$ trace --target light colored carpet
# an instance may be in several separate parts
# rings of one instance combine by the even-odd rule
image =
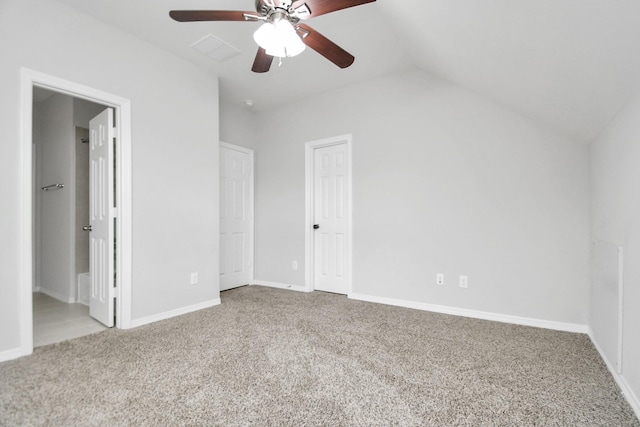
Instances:
[[[342,296],[323,293],[308,294],[251,286],[222,293],[223,305],[131,330],[112,330],[36,349],[32,356],[0,364],[0,425],[108,426],[253,425],[316,425],[547,426],[640,426],[587,336],[450,316],[348,300]]]

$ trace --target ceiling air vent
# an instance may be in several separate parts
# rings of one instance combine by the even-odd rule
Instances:
[[[191,45],[192,48],[214,60],[219,62],[223,62],[241,53],[240,51],[214,36],[210,34]]]

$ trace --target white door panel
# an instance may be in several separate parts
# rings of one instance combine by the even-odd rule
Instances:
[[[112,109],[107,109],[90,121],[90,268],[91,280],[90,303],[90,315],[108,327],[114,326],[114,298],[115,294],[114,285],[114,209],[111,203],[113,196],[113,146],[114,134]]]
[[[253,157],[251,151],[226,144],[220,146],[220,291],[243,285],[250,284],[253,280]]]
[[[314,149],[314,175],[313,196],[315,233],[314,240],[314,288],[318,290],[346,294],[348,289],[346,270],[347,266],[347,231],[348,227],[346,211],[348,202],[348,189],[347,148],[346,144],[339,144]]]

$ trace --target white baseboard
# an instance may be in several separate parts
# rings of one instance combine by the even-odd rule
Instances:
[[[373,296],[355,293],[352,293],[347,296],[352,299],[389,305],[440,313],[492,321],[556,330],[579,333],[587,333],[587,325],[558,322],[514,316],[452,307],[404,300]]]
[[[215,299],[192,305],[145,317],[138,319],[132,319],[130,328],[133,328],[178,316],[222,304],[220,298]]]
[[[254,280],[252,285],[256,285],[275,288],[292,290],[300,292],[309,292],[306,287],[297,285],[286,284],[284,283],[274,282],[259,280]]]
[[[7,350],[0,352],[0,362],[2,362],[18,358],[22,356],[23,356],[23,354],[20,348],[14,348],[16,349]]]
[[[588,334],[589,338],[598,352],[614,379],[618,385],[627,401],[635,412],[637,418],[640,419],[640,400],[627,383],[623,375],[619,374],[615,368],[615,365],[610,362],[594,338],[591,330],[589,327]]]
[[[40,286],[39,291],[40,292],[64,303],[76,303],[75,298],[71,297],[71,298],[68,297],[64,294],[57,291],[51,290]]]

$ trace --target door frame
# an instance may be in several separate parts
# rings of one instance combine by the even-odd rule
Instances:
[[[251,284],[253,283],[255,274],[255,211],[254,188],[255,173],[254,154],[254,150],[248,148],[225,142],[219,140],[219,148],[224,148],[237,151],[243,153],[248,154],[250,163],[251,175],[249,186],[249,192],[250,206],[249,210],[251,219],[250,224],[250,249],[249,251],[251,259],[251,265],[250,269],[251,277]],[[222,158],[219,155],[219,160]],[[220,240],[220,233],[219,235],[219,242]],[[220,252],[221,256],[222,252]]]
[[[305,147],[305,196],[306,200],[305,219],[305,291],[310,292],[315,290],[314,282],[315,264],[314,266],[315,254],[315,234],[313,233],[314,193],[315,166],[314,159],[315,150],[321,148],[337,145],[346,145],[347,153],[347,212],[346,216],[347,224],[346,278],[347,286],[347,297],[352,294],[352,270],[353,227],[352,214],[353,210],[352,195],[352,177],[353,173],[352,138],[351,134],[343,135],[324,139],[306,142]]]
[[[115,197],[118,205],[115,211],[118,225],[115,235],[118,245],[115,267],[117,272],[116,287],[116,327],[122,329],[131,328],[131,301],[132,245],[131,220],[132,216],[131,169],[131,107],[130,100],[86,86],[26,68],[22,68],[20,82],[20,115],[21,177],[18,186],[21,199],[20,207],[21,211],[19,227],[20,237],[19,264],[20,273],[19,288],[19,322],[20,350],[21,356],[33,353],[33,313],[32,298],[33,274],[32,267],[34,252],[32,237],[33,211],[32,195],[33,191],[33,151],[32,147],[33,87],[38,87],[107,106],[115,109],[116,129],[116,155],[117,169],[115,174],[116,182]]]

